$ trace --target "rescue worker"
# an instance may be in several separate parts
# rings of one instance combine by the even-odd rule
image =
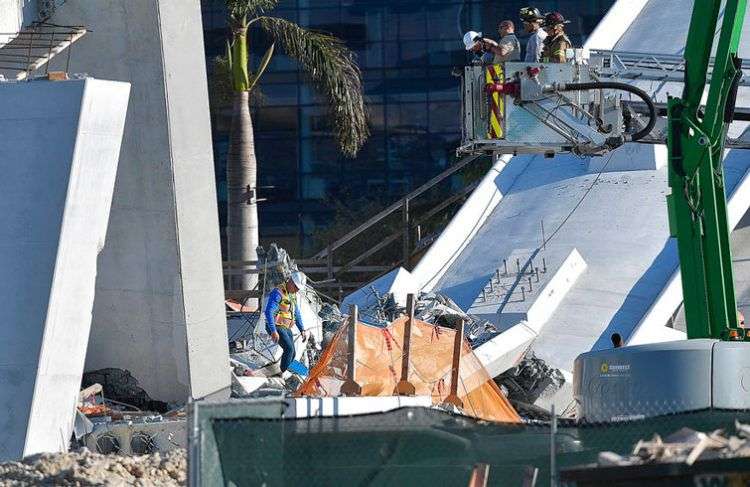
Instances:
[[[538,9],[533,7],[525,7],[520,10],[520,17],[523,22],[525,32],[531,34],[526,44],[526,49],[524,61],[527,62],[537,63],[541,61],[544,41],[548,35],[541,26],[544,17]]]
[[[274,342],[279,344],[283,351],[280,363],[280,368],[282,373],[287,370],[295,355],[293,325],[299,329],[303,342],[307,337],[297,300],[297,292],[306,289],[306,276],[301,272],[293,272],[286,282],[274,288],[270,293],[265,308],[266,330]]]
[[[558,12],[546,13],[542,26],[548,35],[543,44],[542,62],[559,63],[566,63],[566,50],[572,48],[572,44],[564,30],[564,24],[570,23]]]
[[[619,348],[623,346],[622,336],[618,333],[613,333],[611,336],[611,340],[614,348]]]
[[[466,51],[472,54],[471,64],[476,65],[490,64],[492,61],[492,54],[487,52],[485,48],[484,39],[481,32],[469,31],[464,35],[463,40]]]
[[[516,61],[520,60],[520,43],[515,35],[515,28],[514,23],[510,20],[504,20],[498,24],[498,32],[500,36],[500,40],[496,42],[490,39],[482,39],[483,46],[486,51],[490,52],[494,55],[493,62],[495,64],[501,63],[507,61]]]

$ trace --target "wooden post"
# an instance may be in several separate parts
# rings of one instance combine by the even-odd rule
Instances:
[[[407,294],[407,320],[404,326],[403,347],[401,378],[394,390],[394,395],[411,396],[416,395],[415,386],[409,382],[410,360],[410,342],[415,310],[415,298],[414,294]]]
[[[349,318],[348,341],[347,370],[347,378],[341,388],[341,393],[346,396],[358,396],[361,392],[361,386],[355,380],[356,352],[356,328],[358,320],[358,309],[356,305],[350,305]]]
[[[464,321],[460,319],[458,325],[455,330],[454,348],[453,350],[450,393],[443,403],[453,405],[459,408],[463,408],[463,401],[457,396],[461,356],[464,331]]]
[[[410,230],[409,207],[409,199],[405,198],[403,201],[402,217],[403,231],[403,267],[407,269],[409,264],[410,258]]]

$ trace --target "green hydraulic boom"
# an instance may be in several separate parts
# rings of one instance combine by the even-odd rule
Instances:
[[[726,340],[750,340],[750,330],[739,329],[733,279],[725,189],[722,163],[725,137],[733,115],[738,84],[742,73],[737,52],[745,14],[746,0],[695,0],[685,53],[685,83],[682,98],[669,98],[668,105],[669,183],[671,190],[668,200],[670,231],[678,243],[688,338],[712,338]],[[721,24],[707,101],[703,111],[701,107],[717,25],[721,16]]]

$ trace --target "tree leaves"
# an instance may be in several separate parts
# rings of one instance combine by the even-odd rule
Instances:
[[[284,50],[288,55],[299,63],[316,90],[323,94],[329,102],[329,113],[334,131],[341,151],[347,156],[354,157],[370,135],[362,91],[361,74],[354,55],[340,39],[324,33],[308,30],[284,19],[272,17],[258,17],[250,22],[259,24]]]
[[[266,13],[274,9],[278,3],[278,0],[226,0],[227,9],[232,21],[236,22],[246,18],[253,18]]]

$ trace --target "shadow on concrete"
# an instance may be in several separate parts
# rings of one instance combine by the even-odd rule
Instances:
[[[611,348],[611,335],[618,332],[627,343],[634,329],[658,297],[660,292],[666,285],[679,264],[676,240],[669,238],[650,266],[636,282],[607,326],[593,346],[592,350]]]

